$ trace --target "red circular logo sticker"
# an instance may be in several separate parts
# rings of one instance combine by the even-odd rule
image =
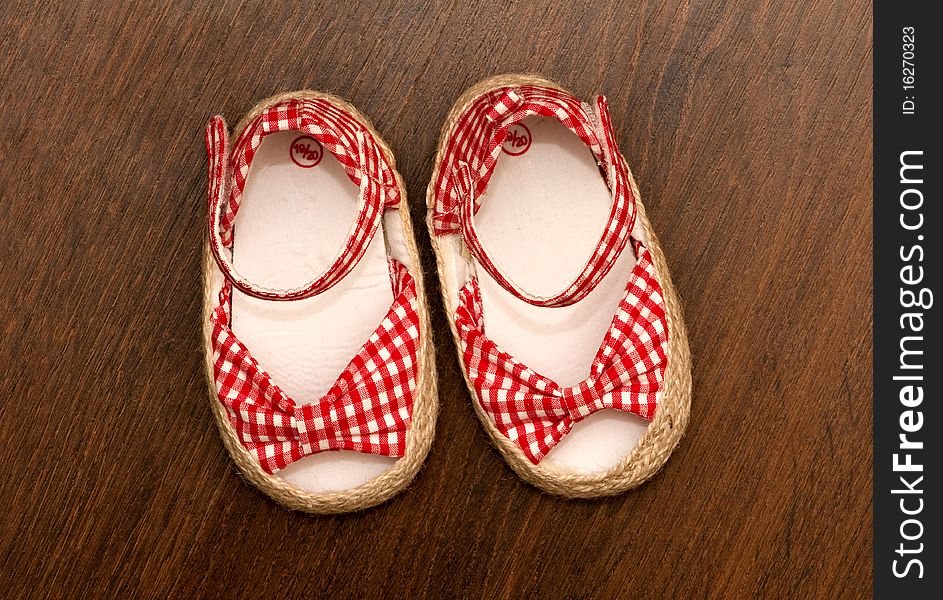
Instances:
[[[308,135],[297,137],[290,146],[290,156],[292,161],[301,168],[310,168],[319,164],[323,156],[323,148],[319,142],[314,138]]]
[[[521,123],[517,123],[508,128],[506,137],[502,145],[502,151],[509,155],[516,156],[523,154],[529,149],[532,140],[531,133],[527,127]]]

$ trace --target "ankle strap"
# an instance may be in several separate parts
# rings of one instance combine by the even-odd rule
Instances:
[[[483,269],[511,294],[527,303],[541,307],[561,307],[571,305],[585,298],[609,272],[624,248],[634,226],[636,215],[636,206],[627,168],[616,145],[606,99],[599,95],[595,107],[582,105],[590,120],[589,124],[595,132],[602,150],[600,162],[606,173],[606,182],[612,194],[612,206],[606,226],[594,251],[579,274],[564,290],[552,296],[538,296],[524,290],[511,280],[486,252],[477,233],[474,217],[477,204],[475,193],[480,187],[467,162],[458,161],[456,179],[462,183],[458,206],[459,227],[467,248]],[[527,100],[520,90],[507,89],[496,101],[486,115],[493,125],[492,144],[501,142],[506,135],[509,127],[535,111],[527,112]],[[562,121],[568,117],[553,114]]]
[[[361,130],[356,131],[357,150],[359,159],[360,191],[358,202],[358,215],[345,242],[326,271],[299,287],[286,289],[271,288],[251,282],[239,273],[229,257],[220,233],[220,222],[223,200],[229,197],[229,182],[231,178],[228,134],[226,124],[222,117],[214,116],[206,127],[206,146],[208,158],[208,216],[209,244],[214,257],[222,272],[235,288],[249,296],[262,299],[281,301],[299,300],[319,294],[331,288],[348,274],[362,258],[379,227],[386,202],[386,185],[371,174],[381,172],[380,165],[382,160],[378,146],[371,136]]]

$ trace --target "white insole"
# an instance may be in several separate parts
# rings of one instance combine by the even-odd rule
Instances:
[[[579,274],[599,240],[611,210],[612,198],[592,155],[580,139],[554,118],[529,117],[523,121],[531,136],[530,148],[518,156],[501,152],[475,220],[483,246],[508,277],[532,294],[551,295],[563,290]],[[524,364],[566,388],[585,379],[625,291],[629,275],[637,260],[628,243],[612,270],[588,296],[576,304],[561,308],[538,308],[512,296],[476,264],[482,297],[486,333],[493,341]],[[635,445],[649,425],[644,419],[623,411],[606,409],[581,420],[550,452],[542,462],[582,472],[599,472],[617,464]]]
[[[253,159],[235,224],[232,262],[247,279],[269,287],[296,287],[325,271],[343,243],[356,216],[359,188],[350,181],[338,160],[326,151],[316,165],[305,167],[290,157],[292,143],[304,135],[298,132],[278,132],[265,137]],[[232,302],[232,330],[282,390],[301,405],[318,401],[332,386],[345,367],[383,319],[393,301],[387,258],[381,227],[360,263],[333,288],[312,298],[287,303],[254,299],[234,290]],[[396,459],[348,451],[327,451],[295,461],[276,475],[306,491],[317,492],[346,489],[365,483],[391,467]],[[386,223],[398,227],[400,221],[387,219]]]

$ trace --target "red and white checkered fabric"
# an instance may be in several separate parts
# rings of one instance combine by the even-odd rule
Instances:
[[[267,107],[246,127],[235,144],[230,155],[225,121],[219,116],[213,117],[207,126],[206,141],[209,169],[208,201],[209,207],[208,227],[213,255],[224,274],[235,287],[247,295],[268,300],[292,300],[306,298],[327,290],[347,275],[360,260],[380,226],[383,211],[398,205],[401,199],[395,176],[372,133],[358,120],[326,99],[290,100]],[[334,155],[344,168],[350,178],[361,190],[356,221],[352,226],[345,245],[325,272],[306,284],[294,289],[274,289],[252,283],[238,274],[223,249],[231,246],[235,219],[252,160],[265,135],[280,131],[297,131],[306,133],[317,139],[326,151]]]
[[[477,279],[473,277],[460,291],[455,320],[461,340],[463,362],[481,406],[502,433],[519,446],[531,462],[536,464],[568,433],[575,423],[604,408],[613,408],[631,412],[649,420],[653,418],[661,397],[667,358],[668,331],[664,302],[648,250],[637,240],[635,246],[638,261],[631,274],[623,298],[591,366],[589,377],[575,386],[565,388],[530,369],[499,348],[484,332],[483,310]]]
[[[357,132],[366,133],[369,140],[374,138],[360,122],[347,112],[325,99],[297,99],[272,105],[251,121],[234,144],[232,151],[232,182],[227,205],[220,224],[221,236],[227,248],[231,245],[233,225],[244,190],[251,163],[264,137],[269,134],[281,131],[297,131],[306,133],[317,139],[325,151],[333,155],[342,165],[351,181],[357,186],[362,181]],[[364,171],[386,185],[384,208],[396,207],[401,200],[392,169],[381,154],[377,164],[368,166]],[[368,158],[372,158],[373,153],[368,153]]]
[[[251,296],[271,300],[296,300],[323,292],[347,275],[362,257],[381,224],[383,211],[398,206],[402,198],[393,170],[371,132],[352,115],[326,99],[306,100],[297,99],[270,105],[248,124],[230,152],[225,121],[219,115],[210,120],[206,132],[209,173],[208,200],[211,249],[226,279],[219,294],[219,303],[211,315],[215,383],[218,395],[242,444],[256,457],[264,470],[270,474],[305,456],[327,450],[349,450],[396,457],[403,457],[412,413],[420,332],[415,282],[405,266],[390,258],[390,270],[394,301],[385,318],[345,368],[327,394],[316,402],[300,406],[280,389],[230,329],[231,298],[234,287]],[[233,226],[253,158],[265,136],[278,131],[299,131],[312,136],[341,163],[352,182],[360,187],[358,214],[343,249],[325,272],[307,285],[291,290],[271,290],[244,280],[236,271],[227,254],[233,243]]]
[[[415,282],[404,265],[390,258],[395,300],[385,318],[344,370],[329,391],[318,402],[299,406],[279,388],[229,328],[231,287],[227,282],[219,293],[219,304],[211,316],[213,328],[214,377],[218,395],[242,444],[256,457],[264,471],[272,473],[305,456],[327,450],[349,450],[401,458],[405,454],[407,432],[410,425],[416,376],[419,323]]]
[[[605,277],[630,239],[636,216],[636,206],[627,168],[618,150],[606,99],[599,95],[594,105],[584,104],[567,92],[541,85],[494,89],[473,100],[455,122],[434,185],[433,227],[436,235],[459,234],[477,263],[510,293],[534,305],[544,307],[565,306],[581,300]],[[633,244],[638,261],[629,278],[623,298],[584,381],[566,388],[526,367],[504,351],[485,335],[482,302],[477,278],[473,276],[459,291],[455,317],[465,367],[481,407],[502,433],[519,446],[528,459],[536,465],[575,424],[600,409],[613,408],[630,412],[651,420],[660,401],[667,360],[668,331],[664,301],[648,250],[637,239]],[[510,127],[533,114],[557,119],[579,137],[593,154],[612,195],[612,209],[597,248],[578,277],[562,292],[550,298],[532,297],[507,278],[487,254],[475,232],[474,219]]]
[[[567,92],[544,86],[522,86],[494,90],[473,100],[459,118],[450,136],[435,185],[433,224],[437,235],[461,233],[466,246],[483,269],[513,295],[536,306],[555,307],[571,305],[584,298],[609,272],[627,243],[636,219],[636,209],[628,172],[616,145],[607,100],[601,96],[597,97],[595,106],[586,105]],[[612,195],[612,206],[606,225],[595,250],[578,276],[562,292],[550,297],[534,296],[518,287],[489,256],[477,235],[474,218],[510,127],[532,115],[555,118],[580,138],[594,155]]]

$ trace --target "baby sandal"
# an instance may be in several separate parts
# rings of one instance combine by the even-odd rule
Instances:
[[[591,497],[618,493],[640,484],[658,471],[680,440],[688,421],[691,391],[689,351],[681,310],[660,246],[645,213],[636,184],[616,144],[606,99],[602,97],[585,104],[552,82],[532,76],[506,75],[489,79],[470,88],[453,106],[443,131],[427,196],[428,224],[438,264],[445,307],[476,412],[499,451],[521,477],[548,492],[571,497]]]
[[[235,141],[230,148],[225,121],[217,115],[205,131],[209,166],[209,236],[204,267],[204,345],[213,413],[233,462],[250,482],[284,506],[313,513],[347,512],[379,504],[404,488],[416,474],[430,448],[437,410],[433,349],[419,261],[403,184],[390,150],[363,115],[338,97],[302,90],[269,98],[252,109],[234,130]]]

